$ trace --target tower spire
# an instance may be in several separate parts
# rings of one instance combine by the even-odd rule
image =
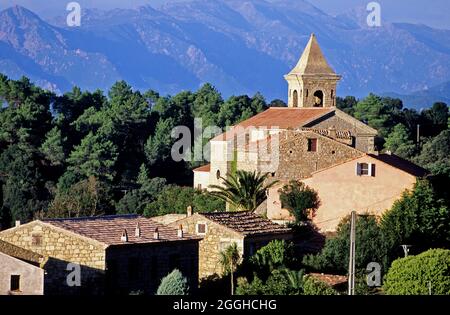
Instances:
[[[289,85],[288,104],[289,107],[335,107],[336,86],[341,77],[332,69],[325,58],[314,33],[312,33],[306,46],[299,60],[296,65],[285,77]]]

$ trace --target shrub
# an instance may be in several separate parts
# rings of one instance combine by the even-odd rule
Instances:
[[[174,269],[174,270],[161,280],[161,282],[157,290],[157,295],[188,295],[189,288],[187,284],[187,280],[178,269]]]
[[[385,278],[383,288],[387,294],[396,295],[425,295],[429,294],[429,286],[431,283],[431,293],[437,295],[450,295],[450,250],[440,249],[432,249],[417,255],[398,259],[394,261]]]
[[[313,276],[308,276],[308,275],[304,277],[303,290],[303,294],[306,295],[338,295],[339,293],[334,289],[330,286],[323,282],[312,277]]]
[[[308,255],[304,257],[303,264],[315,270],[323,272],[340,273],[346,273],[349,259],[349,251],[350,243],[349,239],[350,231],[350,218],[346,217],[338,224],[337,233],[335,237],[327,239],[321,253],[314,255]],[[369,262],[379,262],[385,265],[385,250],[380,229],[374,216],[358,216],[356,222],[356,239],[357,243],[356,258],[356,268],[365,269]]]
[[[290,181],[289,184],[284,186],[279,190],[282,207],[287,209],[295,216],[296,222],[307,221],[312,217],[320,204],[319,198],[317,192],[307,186],[303,182],[295,181]]]
[[[250,262],[253,266],[257,268],[258,274],[263,277],[263,279],[275,269],[283,267],[288,267],[293,264],[294,260],[294,247],[292,242],[287,242],[284,240],[273,240],[265,246],[261,248],[250,258]]]

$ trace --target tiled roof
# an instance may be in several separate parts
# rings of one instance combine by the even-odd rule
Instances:
[[[193,169],[194,172],[209,172],[210,170],[211,165],[209,164],[205,165],[204,165],[197,168]]]
[[[45,257],[39,254],[23,248],[17,246],[7,242],[0,240],[0,252],[12,257],[31,263],[34,265],[40,266],[45,261]]]
[[[331,286],[335,286],[341,284],[346,283],[348,279],[347,278],[346,276],[341,275],[337,275],[318,273],[310,273],[307,275],[309,275],[314,278]]]
[[[254,127],[261,127],[285,129],[301,127],[309,122],[334,111],[336,108],[298,108],[276,107],[271,107],[265,111],[254,116],[238,124],[226,132],[213,138],[214,141],[221,141],[230,140],[245,128]]]
[[[427,170],[413,163],[398,156],[391,154],[380,154],[378,155],[369,155],[372,157],[383,162],[401,170],[410,174],[417,177],[422,177],[428,174]]]
[[[52,225],[78,234],[95,240],[108,245],[135,244],[150,243],[196,239],[200,239],[196,236],[185,233],[182,238],[178,237],[177,229],[165,226],[151,219],[136,215],[116,215],[114,216],[107,216],[61,219],[52,219],[43,221]],[[140,237],[135,236],[135,229],[138,223],[142,234]],[[121,237],[125,229],[128,236],[128,242],[121,241]],[[157,227],[159,234],[159,239],[154,239],[153,236]]]
[[[199,214],[214,222],[224,226],[237,232],[244,235],[273,234],[280,234],[293,232],[290,228],[284,227],[249,211],[242,211],[238,212],[221,212],[201,213]]]

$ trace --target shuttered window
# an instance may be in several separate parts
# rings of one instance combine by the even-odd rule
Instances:
[[[357,163],[356,166],[356,175],[361,176],[369,176],[374,177],[375,175],[375,164],[373,163]]]

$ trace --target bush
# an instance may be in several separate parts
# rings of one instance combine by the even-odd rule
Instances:
[[[273,240],[265,246],[261,248],[250,258],[250,262],[257,270],[259,275],[264,279],[275,269],[280,268],[287,267],[291,266],[294,262],[294,247],[292,242],[287,242],[284,240]]]
[[[349,257],[349,252],[350,242],[349,238],[350,232],[350,218],[346,217],[340,223],[337,229],[337,236],[327,239],[321,253],[314,255],[308,255],[304,257],[303,264],[317,271],[343,274],[347,272]],[[380,229],[374,216],[358,216],[356,222],[356,239],[357,243],[356,256],[356,268],[365,269],[369,262],[379,262],[386,266],[385,257],[385,250]]]
[[[313,278],[313,277],[307,275],[307,276],[304,277],[303,290],[303,294],[306,295],[339,295],[339,293],[334,289],[330,286],[323,282]]]
[[[438,249],[432,249],[415,256],[411,256],[398,259],[394,261],[385,278],[383,288],[387,294],[396,295],[425,295],[429,294],[429,285],[431,282],[431,293],[435,295],[450,295],[450,250]]]
[[[265,283],[255,274],[253,279],[250,283],[245,277],[238,278],[237,282],[238,284],[236,291],[236,295],[288,295],[294,293],[294,291],[291,285],[282,270],[274,270],[267,279]]]
[[[307,186],[303,182],[297,181],[291,181],[286,185],[279,190],[282,207],[288,209],[294,216],[297,222],[308,221],[314,214],[320,204],[319,198],[317,192]]]
[[[187,280],[178,269],[174,269],[174,270],[161,280],[161,282],[157,290],[157,295],[188,295],[189,288],[187,284]]]

